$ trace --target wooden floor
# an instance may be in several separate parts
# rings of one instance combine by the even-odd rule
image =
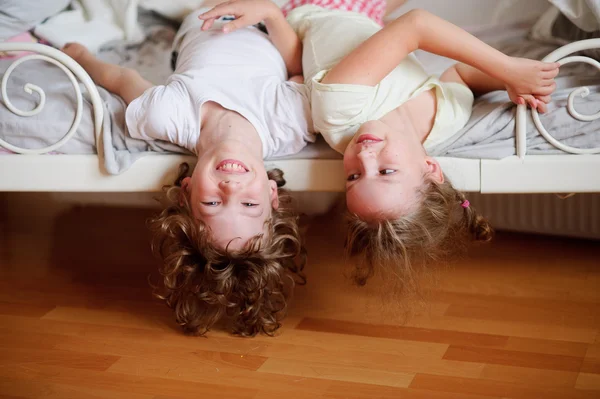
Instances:
[[[492,245],[474,249],[468,259],[447,270],[442,270],[428,305],[415,312],[405,323],[380,304],[375,283],[365,289],[353,288],[343,276],[342,241],[336,217],[324,216],[310,225],[308,238],[309,262],[307,266],[308,285],[297,288],[291,312],[277,337],[238,338],[215,330],[205,338],[184,336],[175,324],[170,310],[151,297],[146,277],[157,267],[150,255],[144,223],[151,211],[140,209],[90,207],[65,209],[50,217],[39,207],[24,214],[26,200],[19,211],[0,205],[0,397],[13,398],[291,398],[600,398],[600,243],[500,233]]]

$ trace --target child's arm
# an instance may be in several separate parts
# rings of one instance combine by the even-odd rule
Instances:
[[[229,32],[264,21],[270,37],[274,45],[278,50],[284,60],[289,76],[302,75],[302,43],[292,28],[287,22],[280,9],[272,2],[268,0],[234,0],[216,6],[207,12],[200,15],[199,18],[205,21],[202,30],[206,30],[210,28],[216,19],[225,15],[234,15],[236,19],[226,24],[223,28],[224,32]]]
[[[295,32],[285,18],[278,7],[275,7],[277,11],[272,18],[265,18],[265,24],[271,40],[283,58],[288,72],[288,76],[302,75],[302,43]]]
[[[411,52],[420,49],[463,62],[504,83],[513,101],[518,102],[518,97],[549,96],[555,88],[554,78],[558,72],[558,63],[543,63],[538,61],[509,57],[481,41],[460,28],[425,11],[413,10],[401,16],[364,42],[338,64],[323,78],[322,83],[346,83],[370,85],[376,85],[400,63]]]

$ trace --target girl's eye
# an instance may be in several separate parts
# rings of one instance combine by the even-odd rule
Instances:
[[[358,179],[359,175],[360,174],[352,174],[348,176],[347,181],[353,181]]]
[[[255,207],[259,205],[260,204],[245,202],[241,203],[246,207]]]
[[[216,206],[220,203],[216,201],[210,201],[208,202],[202,202],[203,205],[208,206]]]
[[[384,169],[379,171],[379,173],[382,175],[392,174],[396,172],[396,170],[392,169]]]

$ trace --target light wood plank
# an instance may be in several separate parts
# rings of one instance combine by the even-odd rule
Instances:
[[[408,387],[414,375],[410,373],[392,372],[384,370],[370,369],[348,366],[342,366],[331,363],[327,363],[310,361],[292,361],[272,358],[266,361],[258,370],[260,372],[293,376],[301,378],[315,378],[340,381],[357,382],[368,384],[389,386],[394,387]]]

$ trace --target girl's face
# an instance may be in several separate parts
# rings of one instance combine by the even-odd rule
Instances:
[[[382,217],[389,218],[396,217],[409,211],[417,201],[418,188],[422,186],[424,177],[427,176],[439,182],[443,182],[443,174],[437,161],[426,154],[422,145],[417,136],[408,132],[393,130],[386,124],[377,120],[364,123],[359,129],[347,147],[344,156],[344,169],[346,173],[346,196],[348,209],[363,220],[370,221]]]
[[[182,186],[189,196],[194,216],[209,226],[216,245],[222,248],[228,246],[234,250],[242,248],[252,237],[265,232],[265,221],[271,217],[272,210],[279,207],[276,182],[268,179],[263,161],[250,154],[242,143],[233,143],[229,142],[201,155],[191,177],[183,180]]]

